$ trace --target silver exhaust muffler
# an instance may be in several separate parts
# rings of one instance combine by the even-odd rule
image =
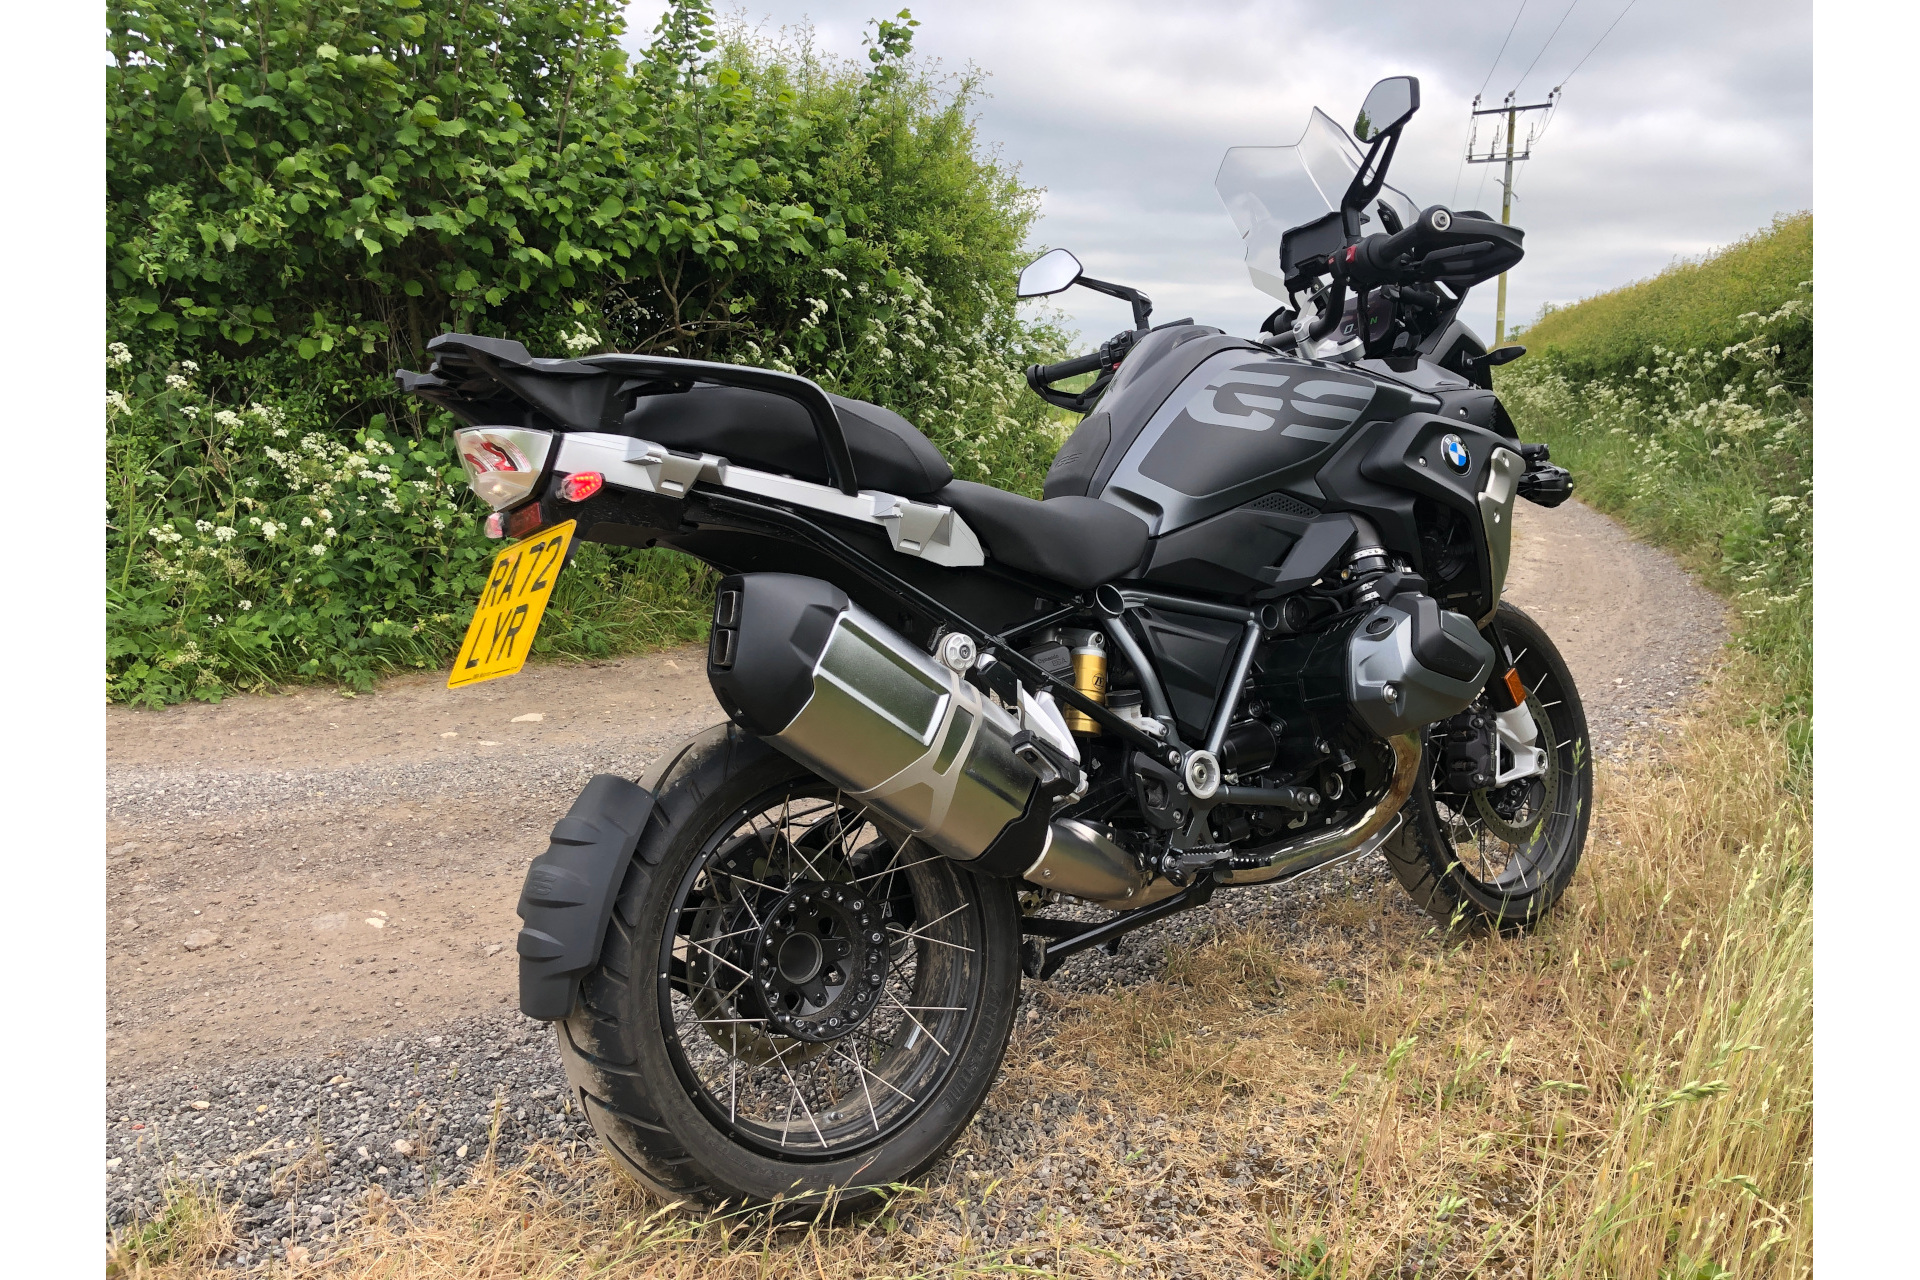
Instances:
[[[961,676],[932,658],[825,581],[792,575],[757,573],[728,577],[719,586],[708,658],[709,682],[727,715],[838,787],[851,799],[904,829],[939,853],[999,877],[1018,877],[1035,864],[1047,848],[1050,807],[1037,775],[1014,751],[1019,722]]]

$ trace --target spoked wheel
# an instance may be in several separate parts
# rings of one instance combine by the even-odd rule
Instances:
[[[1463,792],[1453,790],[1439,751],[1430,743],[1400,832],[1382,848],[1398,877],[1419,904],[1447,923],[1508,929],[1530,927],[1556,902],[1573,875],[1584,848],[1592,801],[1592,762],[1584,711],[1570,673],[1543,628],[1517,607],[1502,603],[1493,624],[1502,648],[1494,679],[1515,668],[1527,690],[1526,704],[1537,732],[1532,744],[1497,743],[1496,774],[1514,767],[1513,744],[1543,752],[1540,771],[1499,786]]]
[[[561,1037],[569,1075],[596,1130],[621,1165],[664,1194],[714,1202],[817,1204],[831,1191],[845,1207],[930,1165],[972,1117],[998,1069],[1017,997],[1018,916],[1008,884],[983,878],[878,824],[820,780],[736,728],[724,727],[695,742],[655,786],[658,814],[641,841],[596,973]]]

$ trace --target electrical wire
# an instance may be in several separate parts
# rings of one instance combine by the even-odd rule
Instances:
[[[1517,95],[1519,89],[1545,52],[1578,4],[1580,0],[1572,0],[1561,19],[1521,76],[1514,84],[1513,93]]]
[[[1520,7],[1498,52],[1490,68],[1479,94],[1484,95],[1487,85],[1491,82],[1491,77],[1505,51],[1520,18],[1524,13],[1528,0],[1522,0]]]
[[[1564,86],[1580,68],[1585,62],[1633,7],[1637,0],[1628,0],[1627,4],[1620,14],[1599,38],[1568,74],[1560,80],[1560,88]]]

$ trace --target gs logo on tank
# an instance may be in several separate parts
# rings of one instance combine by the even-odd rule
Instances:
[[[1446,434],[1441,441],[1441,449],[1442,455],[1448,466],[1457,474],[1464,475],[1469,472],[1471,465],[1471,455],[1466,445],[1458,435]]]

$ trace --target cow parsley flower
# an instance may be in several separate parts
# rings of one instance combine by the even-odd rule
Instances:
[[[326,553],[326,548],[324,544],[314,544],[310,549],[311,554],[317,557],[322,556]]]
[[[311,516],[303,516],[300,523],[302,528],[310,528],[314,526],[314,522]]]
[[[106,405],[109,416],[117,416],[131,412],[130,406],[126,398],[121,392],[111,391],[106,394]]]
[[[119,342],[109,343],[107,350],[106,362],[109,368],[124,368],[132,364],[132,355],[126,344]]]
[[[184,390],[190,386],[189,379],[177,373],[168,373],[163,381],[168,390]]]
[[[223,543],[231,540],[237,535],[237,530],[229,526],[218,526],[213,531],[214,536],[218,541]]]

